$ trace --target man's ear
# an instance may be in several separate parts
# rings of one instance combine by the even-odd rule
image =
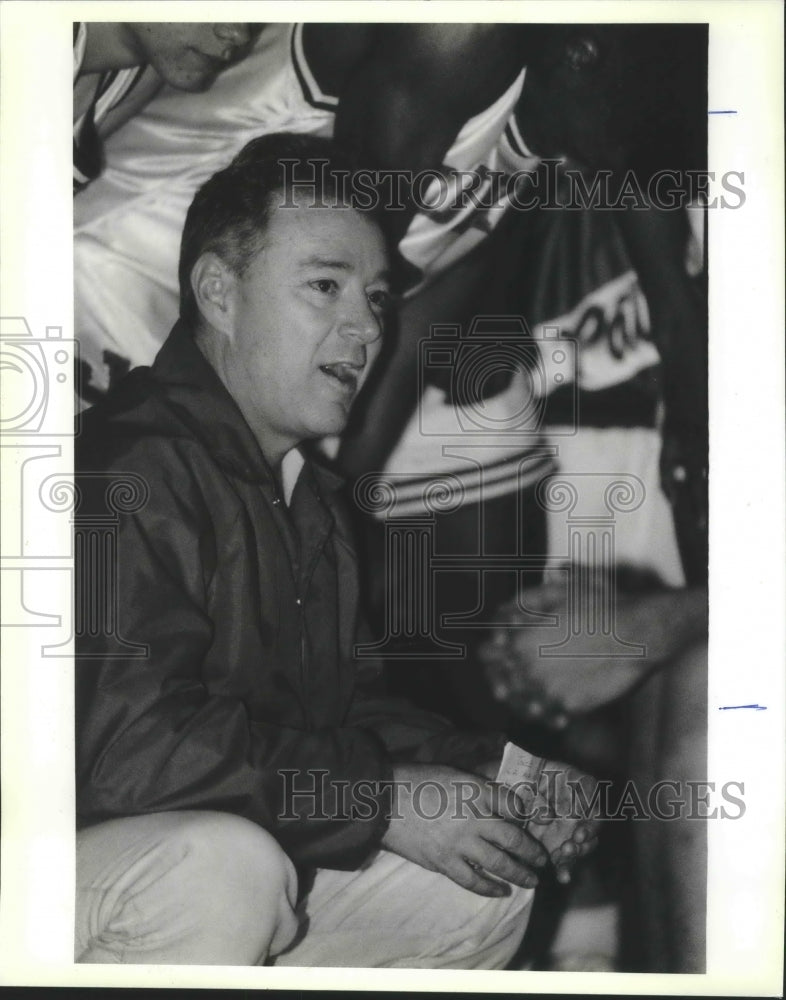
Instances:
[[[190,278],[192,290],[198,310],[202,317],[212,328],[229,336],[233,335],[234,294],[237,282],[237,278],[218,255],[212,252],[206,252],[200,256],[192,269]]]

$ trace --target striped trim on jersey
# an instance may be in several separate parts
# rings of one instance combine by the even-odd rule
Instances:
[[[305,100],[314,107],[326,111],[336,111],[340,100],[333,96],[324,94],[309,67],[305,55],[303,45],[303,23],[294,24],[291,39],[291,59]]]
[[[522,136],[517,123],[514,111],[507,123],[504,132],[504,136],[512,151],[517,155],[528,160],[537,159],[536,155],[528,147]]]
[[[102,164],[101,143],[95,126],[135,88],[146,69],[145,65],[107,71],[100,78],[94,99],[85,113],[73,125],[73,183],[74,193],[81,190],[100,173]],[[87,31],[83,22],[74,25],[74,80],[78,75],[84,56]]]
[[[557,471],[555,448],[549,445],[541,438],[539,442],[525,451],[482,466],[469,462],[426,475],[409,478],[400,473],[380,474],[380,483],[389,483],[395,498],[392,508],[374,512],[376,518],[384,520],[391,517],[431,514],[434,505],[445,512],[468,504],[476,505],[484,501],[532,487],[545,476]]]

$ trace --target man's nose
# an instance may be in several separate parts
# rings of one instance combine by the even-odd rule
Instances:
[[[222,41],[233,45],[239,47],[247,44],[251,37],[250,30],[250,24],[246,23],[217,23],[214,30],[216,37]]]
[[[353,303],[348,309],[341,324],[341,331],[343,335],[353,337],[365,344],[372,342],[380,336],[382,331],[381,322],[364,296],[362,302]]]

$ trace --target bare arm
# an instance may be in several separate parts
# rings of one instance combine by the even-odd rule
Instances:
[[[156,95],[163,85],[163,81],[153,68],[148,66],[132,91],[120,103],[110,110],[100,123],[98,127],[99,136],[106,137],[110,135],[118,129],[127,121],[142,110],[147,103]]]
[[[363,52],[341,85],[336,137],[354,150],[361,161],[375,169],[417,171],[438,167],[464,123],[499,97],[521,69],[517,29],[508,26],[463,24],[459,25],[384,25],[370,38],[362,39]],[[467,272],[460,264],[435,287],[413,299],[402,310],[395,349],[384,366],[385,378],[376,377],[367,385],[362,408],[358,407],[352,424],[343,438],[340,459],[345,474],[354,475],[380,467],[397,440],[416,403],[416,369],[418,345],[433,315],[463,319],[463,307],[475,286],[477,269]],[[402,238],[415,212],[409,203],[402,211],[391,213],[395,238]],[[355,41],[351,27],[334,39],[348,45]],[[369,436],[364,426],[384,429]],[[406,202],[409,189],[400,190]]]
[[[456,24],[382,25],[342,87],[336,125],[336,137],[354,150],[373,169],[418,171],[438,166],[464,123],[500,96],[521,70],[516,28],[498,25]],[[413,211],[411,206],[396,219],[399,235],[403,235]]]
[[[678,654],[707,635],[708,623],[707,590],[700,587],[677,590],[666,590],[633,597],[620,596],[614,603],[613,632],[609,637],[607,657],[596,641],[587,657],[548,655],[548,647],[556,645],[564,637],[568,616],[574,614],[569,605],[566,585],[563,581],[525,592],[501,611],[508,624],[497,628],[481,653],[485,668],[497,697],[510,702],[522,715],[558,725],[567,722],[566,713],[578,714],[594,710],[627,694],[652,673],[678,661]],[[620,658],[616,639],[643,646],[643,654]],[[532,612],[553,617],[542,624],[532,623]]]

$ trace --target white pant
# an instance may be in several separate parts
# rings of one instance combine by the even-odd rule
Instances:
[[[110,821],[80,832],[77,838],[76,961],[94,963],[193,964],[253,965],[274,961],[281,966],[315,966],[483,969],[504,968],[520,945],[529,917],[534,891],[513,887],[509,898],[485,898],[463,889],[447,878],[383,850],[376,853],[359,871],[347,872],[319,869],[306,899],[296,906],[297,877],[290,861],[271,835],[247,820],[219,812],[171,812]]]

